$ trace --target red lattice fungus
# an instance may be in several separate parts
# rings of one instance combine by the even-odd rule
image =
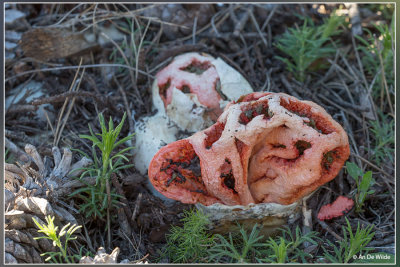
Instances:
[[[219,104],[220,100],[226,98],[219,88],[220,84],[219,76],[215,67],[211,63],[212,58],[210,56],[202,55],[195,53],[187,53],[177,57],[166,67],[159,72],[156,76],[159,89],[159,94],[166,108],[171,103],[172,99],[172,91],[174,87],[185,93],[191,93],[196,95],[201,104],[215,111],[219,116],[222,111]]]
[[[242,97],[236,102],[229,103],[214,125],[187,138],[167,145],[158,151],[149,166],[149,179],[158,191],[170,198],[186,203],[194,203],[199,202],[205,205],[220,203],[227,205],[246,205],[250,203],[277,203],[287,205],[296,201],[332,179],[337,175],[350,153],[347,135],[343,129],[323,108],[312,102],[299,100],[283,93],[256,92]]]

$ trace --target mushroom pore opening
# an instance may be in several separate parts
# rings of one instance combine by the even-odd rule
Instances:
[[[335,131],[328,119],[323,117],[320,113],[312,113],[311,111],[312,107],[311,106],[301,102],[289,100],[283,100],[281,97],[280,105],[292,113],[304,118],[308,118],[309,121],[303,123],[323,134],[329,134]]]
[[[187,85],[183,85],[181,89],[182,92],[186,94],[190,93],[191,91],[189,86]]]
[[[210,149],[215,142],[219,140],[225,127],[224,123],[218,122],[212,126],[209,130],[205,131],[206,137],[204,140],[204,145],[206,149]]]
[[[162,97],[164,101],[167,99],[167,92],[169,88],[171,85],[171,79],[169,78],[166,83],[162,84],[158,84],[159,89],[159,93],[161,97]]]
[[[200,164],[200,159],[194,151],[190,144],[189,147],[185,147],[181,149],[181,152],[178,157],[173,157],[175,156],[170,154],[171,158],[166,158],[163,162],[160,168],[160,173],[165,173],[169,178],[165,180],[165,186],[168,187],[174,184],[180,184],[194,191],[204,187],[204,183],[202,179]]]
[[[246,125],[247,124],[255,117],[260,115],[264,115],[264,119],[270,119],[273,115],[273,113],[269,110],[267,101],[265,101],[256,103],[250,105],[242,106],[242,112],[239,117],[239,123]]]
[[[237,192],[235,189],[235,178],[233,174],[233,172],[231,162],[228,158],[225,158],[225,160],[223,164],[221,165],[220,170],[220,177],[222,180],[222,184],[226,187],[233,191],[233,193],[237,194]]]
[[[219,78],[215,81],[215,89],[221,98],[221,99],[225,101],[226,100],[228,100],[228,98],[222,91],[221,86],[221,82]]]
[[[180,70],[185,71],[191,73],[196,73],[194,74],[200,75],[205,72],[205,71],[211,67],[211,63],[208,61],[200,62],[199,60],[195,59],[193,59],[191,63],[187,66],[180,68]]]
[[[299,156],[302,155],[303,155],[304,151],[310,148],[311,148],[311,143],[308,142],[303,140],[299,140],[294,144],[297,150],[298,150]]]
[[[321,169],[328,171],[329,171],[332,165],[336,159],[340,158],[339,153],[340,152],[336,149],[329,151],[323,154],[323,158],[322,159],[321,164],[323,168]]]

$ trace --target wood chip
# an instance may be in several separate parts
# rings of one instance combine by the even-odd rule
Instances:
[[[97,43],[88,42],[81,33],[74,33],[67,29],[55,28],[36,28],[23,34],[21,41],[21,47],[27,57],[31,57],[43,61],[67,57],[78,53],[90,48],[97,46]]]

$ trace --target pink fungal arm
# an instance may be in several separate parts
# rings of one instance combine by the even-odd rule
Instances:
[[[328,220],[333,218],[342,216],[346,213],[354,206],[354,202],[353,200],[343,196],[339,196],[333,203],[322,206],[317,216],[319,220]]]

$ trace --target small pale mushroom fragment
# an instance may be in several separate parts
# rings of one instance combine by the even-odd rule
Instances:
[[[134,159],[135,167],[141,174],[146,174],[148,166],[151,160],[154,155],[160,148],[169,143],[176,141],[176,135],[178,132],[178,128],[173,124],[169,120],[166,116],[159,113],[155,115],[150,117],[146,117],[137,122],[135,126],[135,132],[136,142]]]
[[[141,174],[145,174],[152,158],[161,147],[178,139],[177,134],[187,133],[186,136],[211,126],[222,112],[224,107],[232,100],[237,100],[241,95],[253,92],[252,88],[242,75],[219,58],[216,59],[208,54],[192,52],[180,55],[174,58],[171,63],[158,72],[152,86],[152,94],[153,108],[158,111],[154,116],[142,118],[135,126],[136,147],[134,158],[135,165]]]
[[[187,138],[170,144],[160,149],[151,161],[148,172],[150,181],[157,190],[167,197],[186,203],[200,203],[207,206],[216,203],[245,206],[251,203],[274,203],[288,205],[308,195],[320,186],[331,180],[337,175],[350,153],[347,135],[341,126],[321,107],[311,101],[301,101],[291,96],[281,93],[264,93],[254,93],[241,97],[238,101],[229,103],[214,125]]]
[[[317,216],[319,220],[323,221],[324,220],[328,220],[336,217],[340,217],[344,215],[346,213],[351,210],[351,209],[354,205],[354,201],[353,200],[343,196],[339,196],[333,203],[322,206]]]

